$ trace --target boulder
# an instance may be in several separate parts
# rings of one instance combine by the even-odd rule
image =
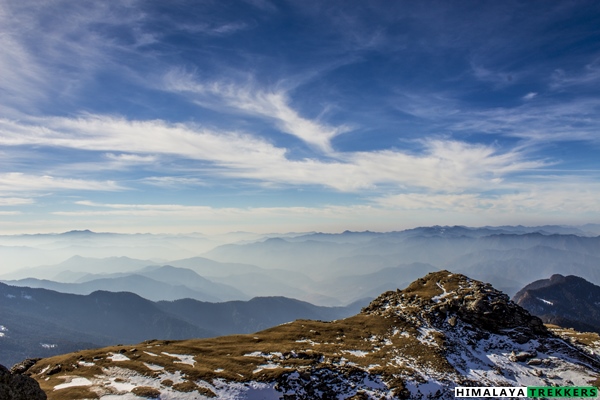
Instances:
[[[21,400],[46,400],[47,396],[36,381],[28,376],[17,373],[12,373],[4,366],[0,365],[0,399]]]
[[[14,365],[10,370],[11,374],[25,374],[32,366],[36,364],[36,362],[40,360],[42,358],[28,358],[21,362]]]

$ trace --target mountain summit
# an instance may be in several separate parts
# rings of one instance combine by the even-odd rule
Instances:
[[[540,319],[531,315],[488,284],[446,271],[439,271],[417,280],[403,290],[385,292],[354,317],[331,322],[299,320],[249,335],[237,335],[211,339],[176,341],[149,341],[133,346],[123,345],[75,353],[39,360],[26,372],[38,381],[50,399],[120,398],[203,399],[214,397],[229,399],[453,399],[455,386],[518,386],[587,385],[600,374],[600,360],[585,346],[568,343],[545,328]]]
[[[600,333],[600,294],[600,287],[580,277],[571,275],[566,276],[555,274],[549,278],[536,281],[526,286],[514,296],[513,301],[539,317],[546,323],[558,325],[562,327],[571,328],[581,331]]]
[[[550,335],[540,319],[534,316],[510,300],[507,295],[495,289],[489,284],[474,280],[460,274],[453,274],[447,271],[441,271],[430,274],[411,283],[406,289],[393,292],[386,292],[374,300],[363,311],[364,313],[405,318],[418,326],[425,325],[433,329],[451,332],[468,326],[470,331],[497,333],[505,335],[517,342],[526,342],[531,338]]]

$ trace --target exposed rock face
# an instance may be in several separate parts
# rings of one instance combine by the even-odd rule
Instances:
[[[588,331],[600,333],[600,287],[589,282],[582,278],[572,275],[566,276],[555,274],[548,279],[538,280],[526,286],[515,295],[513,299],[519,305],[540,318],[546,323],[553,324],[568,328],[572,328],[582,331]]]
[[[13,374],[23,374],[32,367],[34,364],[42,358],[28,358],[21,362],[16,364],[11,368],[10,372]]]
[[[13,400],[46,400],[47,396],[35,380],[27,376],[16,373],[11,373],[8,369],[1,365],[0,366],[0,399]]]

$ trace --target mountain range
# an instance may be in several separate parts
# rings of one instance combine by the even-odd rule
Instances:
[[[28,235],[0,236],[0,257],[7,254],[0,279],[11,284],[51,288],[66,292],[88,294],[95,290],[123,290],[136,293],[153,300],[170,300],[187,297],[207,301],[245,300],[258,296],[285,296],[325,306],[342,306],[406,284],[426,272],[448,269],[488,282],[511,296],[531,282],[556,274],[573,274],[600,285],[600,238],[598,225],[589,224],[581,226],[509,226],[493,227],[435,226],[388,232],[296,233],[259,235],[241,232],[211,239],[199,234],[181,235],[131,235],[77,231],[53,235]],[[25,261],[33,262],[28,250],[43,252],[47,261],[70,254],[60,262],[16,268]],[[173,270],[158,278],[150,273],[166,266],[194,271]],[[129,274],[145,278],[128,279]],[[144,252],[149,246],[154,246],[152,251]],[[131,257],[142,253],[144,257]],[[182,254],[183,258],[172,257]]]
[[[45,289],[13,286],[0,283],[0,364],[11,365],[29,357],[39,357],[119,343],[133,343],[154,338],[175,339],[211,337],[230,333],[247,333],[300,318],[330,320],[342,318],[353,314],[369,300],[344,307],[323,307],[292,299],[281,297],[255,298],[248,301],[235,301],[216,303],[201,302],[193,299],[154,302],[129,292],[96,291],[87,295],[68,294]]]
[[[600,273],[596,267],[600,261],[600,236],[578,235],[557,232],[578,232],[571,228],[560,229],[552,227],[545,227],[537,229],[521,227],[508,228],[427,227],[398,232],[372,233],[313,234],[291,238],[273,238],[253,243],[224,245],[207,252],[202,256],[221,262],[245,262],[267,268],[282,268],[302,272],[314,280],[331,280],[348,275],[367,275],[381,269],[417,263],[430,265],[431,270],[449,269],[492,283],[510,295],[532,281],[566,271],[600,285]]]
[[[185,298],[216,302],[237,299],[247,299],[251,297],[231,286],[211,281],[200,276],[192,270],[167,266],[149,266],[142,269],[128,273],[96,274],[86,274],[78,278],[76,282],[68,283],[30,278],[15,280],[5,280],[4,283],[17,286],[49,289],[65,293],[82,294],[89,294],[95,291],[104,290],[115,292],[120,291],[129,291],[152,301],[167,300],[174,300]]]
[[[359,313],[344,319],[328,322],[302,319],[251,334],[179,341],[167,340],[151,340],[132,345],[120,345],[60,355],[24,363],[21,372],[35,379],[51,400],[160,398],[185,400],[214,398],[227,399],[454,399],[453,389],[458,386],[589,386],[599,384],[600,360],[597,356],[598,335],[566,339],[552,332],[541,321],[488,284],[449,271],[438,271],[418,279],[403,290],[389,291],[380,295]]]

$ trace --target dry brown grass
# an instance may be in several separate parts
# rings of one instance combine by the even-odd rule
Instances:
[[[349,372],[359,370],[382,376],[398,398],[405,398],[407,392],[402,378],[414,373],[410,366],[429,367],[434,371],[454,373],[454,369],[446,360],[443,334],[433,334],[433,340],[438,346],[429,346],[419,340],[419,319],[400,315],[394,311],[387,313],[363,313],[343,320],[331,322],[300,320],[248,335],[234,335],[216,338],[175,341],[152,340],[133,346],[116,346],[79,352],[40,360],[30,371],[47,393],[49,400],[79,400],[94,397],[87,388],[75,388],[53,391],[56,385],[64,382],[63,376],[82,376],[91,380],[108,368],[117,366],[150,377],[159,377],[165,372],[175,373],[179,370],[186,381],[176,384],[169,380],[163,380],[160,385],[182,392],[198,392],[206,396],[216,396],[211,390],[202,386],[202,382],[211,382],[216,378],[241,382],[252,380],[274,382],[293,371],[304,372],[330,368]],[[435,274],[436,279],[419,279],[401,293],[389,293],[390,299],[404,295],[406,299],[429,299],[443,293],[437,281],[448,291],[458,290],[461,277],[442,271]],[[178,359],[162,353],[194,355],[195,365],[180,363]],[[126,355],[131,360],[115,362],[108,359],[109,353]],[[61,364],[61,372],[48,376],[43,369]],[[592,336],[580,336],[577,340],[599,341],[598,335]],[[93,362],[94,366],[79,366],[78,361]],[[165,368],[159,371],[153,370],[146,365],[156,365]],[[420,302],[412,305],[415,312],[421,311]],[[406,334],[392,335],[395,330]],[[356,394],[355,399],[361,399],[364,395]]]
[[[48,399],[97,399],[100,397],[96,393],[91,391],[86,387],[71,387],[55,391],[50,387],[51,393],[47,391],[44,387],[41,389],[45,390],[48,395]]]
[[[183,382],[172,385],[173,389],[178,391],[181,392],[191,392],[196,391],[199,387],[194,382],[188,381],[184,381],[186,382]]]
[[[132,391],[132,393],[138,396],[150,399],[159,399],[160,397],[160,391],[151,387],[147,387],[141,386],[139,387],[135,387]]]
[[[161,385],[181,391],[196,391],[208,396],[214,396],[213,392],[196,384],[202,381],[210,382],[217,377],[230,381],[246,381],[250,379],[269,382],[275,381],[284,374],[307,368],[326,368],[334,366],[338,368],[345,362],[364,370],[371,367],[373,372],[393,380],[401,371],[410,372],[409,367],[391,366],[387,362],[399,354],[436,368],[451,369],[441,351],[425,346],[416,339],[417,330],[403,319],[372,315],[360,314],[347,319],[331,322],[300,320],[248,335],[235,335],[217,338],[176,341],[153,340],[133,346],[116,346],[85,351],[43,359],[36,364],[30,371],[48,394],[50,400],[71,400],[97,397],[85,387],[53,392],[53,387],[65,381],[61,377],[66,375],[86,377],[91,380],[96,376],[103,375],[103,369],[116,366],[134,371],[144,376],[159,377],[163,371],[173,372],[180,371],[187,382],[175,384],[171,381],[163,381]],[[162,353],[194,355],[195,365],[177,363],[178,359]],[[41,372],[43,368],[61,364],[62,372],[49,376]],[[115,362],[107,358],[110,353],[126,355],[131,360]],[[394,329],[409,332],[409,337],[390,335]],[[153,371],[143,363],[162,366],[165,370]],[[278,364],[277,368],[256,370],[271,362]],[[78,361],[93,362],[94,366],[79,366]],[[361,356],[347,352],[348,350],[363,352]],[[261,356],[247,356],[259,351]],[[442,291],[436,286],[433,290]],[[402,380],[396,379],[399,386]]]
[[[392,346],[382,339],[388,337],[394,328],[416,331],[403,321],[379,316],[361,314],[344,320],[329,322],[302,320],[272,328],[251,335],[235,335],[217,338],[177,341],[151,341],[132,346],[116,346],[85,351],[43,359],[36,364],[30,371],[49,395],[49,400],[63,400],[91,398],[91,392],[85,388],[74,388],[68,392],[64,391],[58,397],[53,390],[54,386],[65,382],[61,377],[66,375],[86,377],[90,379],[103,374],[103,369],[116,366],[134,371],[145,376],[158,377],[164,371],[172,372],[181,371],[188,383],[162,382],[163,386],[168,386],[181,391],[198,391],[203,394],[214,395],[209,389],[199,387],[193,382],[210,381],[216,377],[232,381],[245,381],[249,379],[272,382],[282,375],[297,369],[338,365],[344,359],[364,368],[380,363],[378,371],[385,374],[388,368],[382,360],[393,356],[393,348],[399,348],[419,357],[432,356],[426,350],[419,352],[420,345],[414,338],[394,337]],[[194,366],[175,362],[179,359],[163,354],[163,352],[184,355],[194,355],[196,362]],[[62,372],[49,376],[41,372],[43,368],[61,364]],[[110,353],[116,354],[121,353],[131,360],[115,362],[107,358]],[[270,362],[278,363],[279,367],[255,372],[261,366]],[[144,363],[165,367],[163,371],[152,371]],[[364,358],[341,350],[353,350],[365,352]],[[94,366],[79,366],[78,361],[93,362]],[[255,352],[260,352],[262,356],[247,356]]]

